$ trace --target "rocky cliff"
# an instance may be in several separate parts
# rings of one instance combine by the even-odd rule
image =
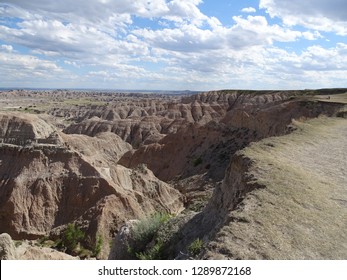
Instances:
[[[216,121],[212,120],[204,125],[191,123],[183,127],[175,133],[166,136],[157,143],[146,145],[138,149],[127,152],[120,160],[120,164],[131,168],[141,163],[147,164],[157,177],[165,181],[169,181],[178,178],[186,178],[198,174],[206,174],[215,180],[221,180],[224,176],[224,172],[232,155],[237,151],[245,147],[250,143],[267,137],[285,134],[291,131],[290,125],[293,119],[314,118],[321,115],[333,116],[338,111],[339,105],[334,104],[293,100],[288,100],[288,95],[248,96],[230,94],[228,105],[230,108],[224,111],[224,114],[220,114]],[[208,103],[213,95],[211,92],[206,98],[210,96]]]
[[[144,166],[131,170],[117,165],[117,160],[123,153],[132,148],[116,135],[106,133],[93,138],[81,135],[73,136],[59,133],[59,137],[64,141],[62,145],[35,144],[22,146],[4,143],[0,147],[0,231],[9,233],[14,239],[35,238],[58,234],[69,223],[77,223],[94,241],[97,235],[101,235],[106,245],[118,227],[128,219],[143,217],[153,212],[160,211],[176,213],[182,209],[182,196],[169,185],[159,180]],[[38,118],[32,118],[26,115],[19,115],[5,122],[1,129],[6,136],[14,131],[6,131],[7,128],[17,127],[23,122],[29,123],[30,130],[26,134],[31,135],[33,128],[37,126],[36,121],[44,122]]]
[[[91,249],[101,237],[104,244],[99,258],[108,258],[109,242],[129,220],[141,219],[155,212],[179,214],[185,207],[186,211],[174,218],[170,225],[178,230],[170,235],[183,237],[167,243],[172,258],[186,251],[189,244],[198,238],[204,240],[207,249],[201,258],[275,258],[279,256],[262,252],[247,254],[240,251],[243,243],[236,237],[224,238],[223,234],[230,236],[229,226],[248,224],[248,220],[242,216],[245,209],[256,209],[261,204],[246,204],[248,195],[262,189],[265,185],[257,179],[253,159],[238,152],[253,143],[272,136],[286,135],[298,129],[297,123],[323,115],[327,116],[344,115],[343,104],[332,98],[327,102],[324,94],[339,94],[341,90],[314,91],[242,91],[232,90],[209,92],[182,97],[142,95],[53,92],[47,96],[43,93],[17,91],[6,94],[6,104],[16,101],[28,105],[25,109],[16,107],[15,112],[3,111],[0,115],[0,232],[7,232],[15,239],[36,239],[44,236],[57,241],[69,224],[77,225],[86,235],[82,245]],[[34,108],[33,113],[43,112],[47,114],[24,114]],[[222,248],[224,243],[229,244],[227,249]],[[233,242],[241,245],[236,249]],[[256,246],[251,241],[247,246]],[[37,100],[44,104],[39,106]]]
[[[345,163],[346,151],[345,142],[347,123],[346,119],[338,119],[318,118],[305,123],[297,123],[298,130],[293,134],[276,138],[270,138],[254,144],[234,156],[226,171],[225,177],[221,186],[217,188],[208,206],[200,219],[204,221],[216,221],[208,234],[209,238],[206,251],[199,257],[210,259],[344,259],[347,255],[346,236],[347,225],[346,214],[346,178],[347,167]]]

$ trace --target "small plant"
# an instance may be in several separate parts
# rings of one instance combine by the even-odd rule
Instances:
[[[102,238],[99,234],[96,239],[96,240],[95,246],[93,250],[93,254],[96,258],[100,253],[102,248],[103,242]]]
[[[163,246],[163,243],[159,241],[152,247],[144,252],[137,253],[135,254],[137,259],[142,260],[156,260],[161,259],[161,255]]]
[[[157,237],[158,231],[160,227],[170,219],[171,219],[171,215],[166,213],[155,213],[149,217],[142,220],[134,226],[133,231],[133,237],[135,242],[139,246],[135,248],[128,246],[127,250],[129,254],[138,259],[142,260],[161,259],[163,248],[163,244],[162,240]],[[155,244],[149,246],[147,245],[151,243]]]
[[[188,253],[193,256],[197,256],[202,251],[203,245],[203,241],[199,238],[195,240],[188,246],[187,250],[188,248]]]
[[[68,224],[67,228],[65,230],[62,235],[61,239],[58,245],[59,248],[65,249],[68,253],[72,253],[76,248],[79,242],[83,240],[85,236],[85,234],[83,233],[79,227],[77,227],[73,224]]]
[[[141,242],[142,244],[146,244],[150,242],[153,238],[155,234],[160,226],[162,224],[169,220],[171,217],[169,214],[157,213],[145,219],[140,221],[139,223],[134,226],[133,233],[134,238],[137,242]]]
[[[93,257],[93,252],[89,251],[91,250],[86,249],[83,247],[81,247],[78,251],[78,255],[80,258],[81,259],[89,259],[92,255]]]
[[[37,243],[42,246],[49,240],[48,236],[45,236],[41,237],[41,238],[37,240]]]
[[[14,241],[14,243],[16,248],[22,245],[23,241],[21,240],[18,240]]]

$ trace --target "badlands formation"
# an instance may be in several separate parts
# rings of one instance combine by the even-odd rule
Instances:
[[[114,259],[298,259],[346,259],[347,255],[347,204],[346,89],[325,89],[313,91],[247,91],[227,90],[194,94],[186,92],[178,95],[71,91],[60,90],[50,91],[16,90],[0,92],[0,259],[62,259],[85,258]],[[69,231],[76,233],[76,246],[71,248],[62,242]],[[78,239],[77,231],[84,237]]]

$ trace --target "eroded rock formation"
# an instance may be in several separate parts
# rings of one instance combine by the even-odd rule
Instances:
[[[168,245],[173,252],[180,255],[195,238],[202,238],[206,242],[216,237],[215,229],[220,228],[247,193],[258,187],[247,174],[250,163],[236,153],[251,143],[268,137],[286,134],[293,130],[292,121],[314,118],[320,115],[334,116],[344,105],[317,101],[302,95],[313,93],[294,91],[218,91],[180,97],[172,96],[135,95],[103,93],[72,93],[67,91],[41,92],[14,91],[3,94],[7,109],[18,112],[0,112],[0,232],[7,232],[15,239],[35,239],[45,236],[57,239],[70,223],[77,225],[86,233],[86,245],[92,246],[100,236],[104,244],[99,258],[108,258],[109,242],[129,220],[140,219],[156,212],[180,213],[185,207],[189,209],[189,214],[180,214],[178,233],[185,237]],[[30,247],[23,258],[48,257],[49,251],[29,253],[37,250]],[[14,107],[11,100],[18,100],[27,107]],[[38,115],[24,113],[31,110]]]
[[[118,158],[125,152],[131,149],[130,145],[124,142],[115,134],[101,134],[93,138],[82,135],[66,135],[56,132],[63,141],[61,145],[32,144],[23,146],[3,143],[0,148],[0,172],[1,176],[0,199],[0,231],[9,233],[14,239],[34,238],[58,234],[69,223],[76,223],[95,240],[97,235],[101,235],[106,245],[105,254],[107,254],[108,241],[118,229],[120,225],[129,219],[142,217],[152,212],[161,211],[176,213],[182,210],[182,196],[170,186],[156,178],[151,171],[143,165],[131,170],[117,164]],[[25,115],[18,115],[6,122],[2,129],[4,136],[13,133],[13,129],[8,132],[7,128],[18,127],[22,122],[28,123],[29,128],[25,135],[31,135],[35,140],[33,128],[37,126],[36,121],[45,124],[42,120]]]

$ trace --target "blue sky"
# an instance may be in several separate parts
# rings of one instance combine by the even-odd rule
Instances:
[[[59,0],[20,0],[0,1],[0,87],[133,89],[164,90],[264,89],[293,89],[335,87],[347,87],[347,0],[204,0]]]

